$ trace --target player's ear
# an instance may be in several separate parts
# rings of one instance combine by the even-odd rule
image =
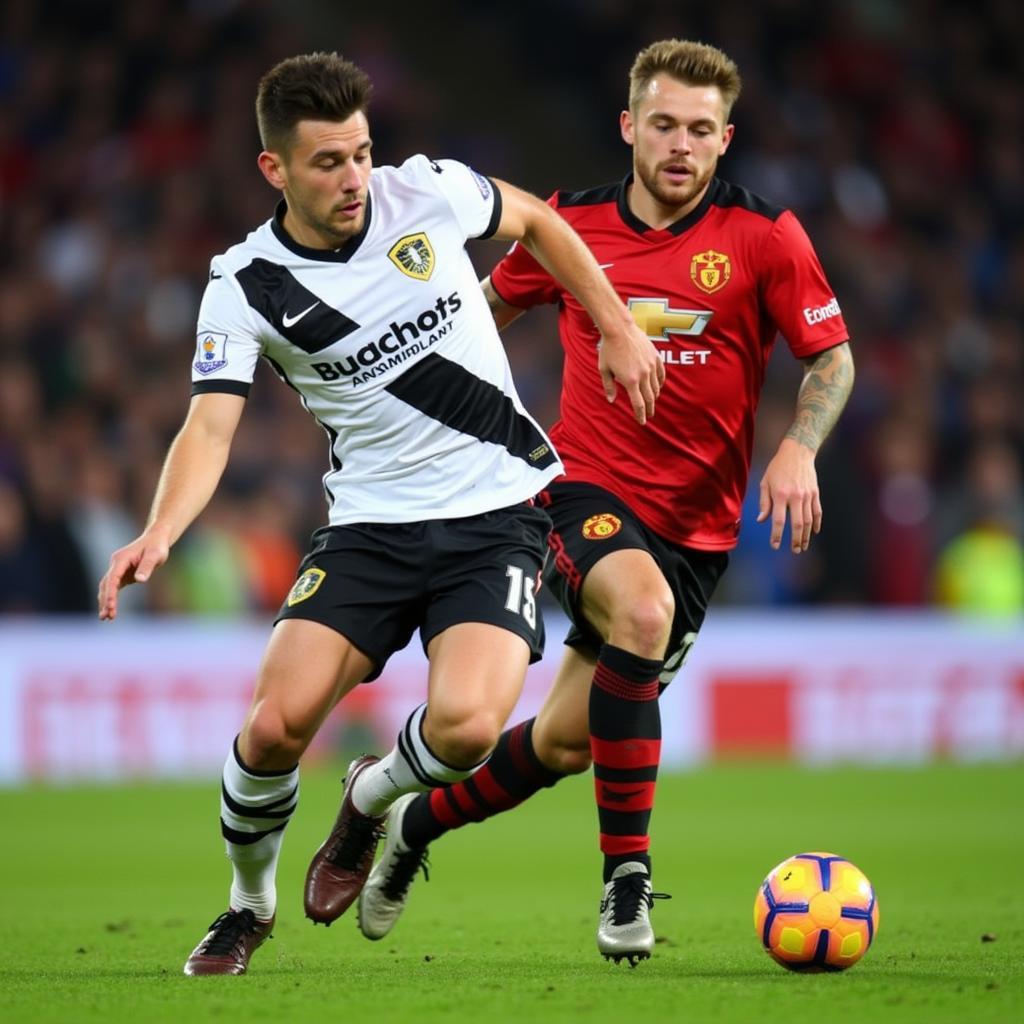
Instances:
[[[276,189],[283,190],[287,183],[286,176],[283,172],[284,161],[280,155],[270,151],[264,150],[258,156],[258,166],[267,181]]]
[[[734,134],[735,125],[731,124],[727,124],[724,129],[723,134],[723,141],[719,152],[719,156],[723,156],[730,144]]]
[[[628,145],[633,146],[635,139],[634,124],[630,110],[623,110],[620,115],[620,131],[623,139]]]

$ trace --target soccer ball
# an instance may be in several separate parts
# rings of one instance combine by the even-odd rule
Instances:
[[[770,956],[787,969],[807,972],[843,970],[855,964],[868,949],[878,930],[879,910],[872,885],[863,873],[848,860],[831,853],[813,852],[798,854],[783,861],[768,874],[757,893],[754,906],[754,925],[763,946]]]

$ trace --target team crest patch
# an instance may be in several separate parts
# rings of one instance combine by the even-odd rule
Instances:
[[[425,233],[420,233],[404,236],[389,250],[388,257],[403,274],[418,280],[427,281],[431,277],[435,264],[434,251]]]
[[[610,538],[620,531],[622,523],[618,517],[609,513],[602,513],[589,517],[582,526],[582,535],[589,540],[604,540]]]
[[[216,332],[203,332],[198,335],[196,359],[193,365],[196,371],[205,375],[216,371],[227,365],[226,352],[227,334]]]
[[[293,586],[287,597],[287,606],[290,607],[311,597],[318,589],[326,575],[325,571],[318,568],[310,568],[302,573]]]
[[[710,249],[693,256],[690,269],[691,278],[702,291],[712,293],[720,289],[729,281],[731,274],[731,262],[728,256]]]

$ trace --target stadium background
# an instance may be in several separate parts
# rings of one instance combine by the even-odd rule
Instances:
[[[1018,757],[1024,747],[1024,296],[1024,99],[1015,44],[1024,30],[1020,5],[999,0],[968,4],[771,0],[761,3],[528,2],[499,6],[444,0],[427,5],[207,0],[6,2],[0,18],[0,669],[0,780],[211,771],[243,706],[271,613],[288,587],[310,531],[322,522],[325,439],[285,386],[261,369],[218,496],[151,583],[128,591],[116,626],[92,624],[96,583],[112,550],[139,532],[165,451],[186,410],[195,316],[210,258],[268,216],[275,198],[257,171],[253,99],[257,77],[279,57],[312,49],[337,49],[367,68],[376,85],[371,114],[376,163],[397,163],[413,152],[456,157],[541,194],[619,179],[630,165],[616,125],[634,52],[652,39],[675,35],[716,42],[739,62],[745,82],[722,175],[797,211],[815,242],[851,329],[858,379],[850,405],[819,459],[826,528],[801,558],[771,551],[748,506],[741,543],[665,725],[679,764],[724,751],[793,753],[812,758]],[[556,418],[560,355],[551,314],[534,314],[508,333],[508,351],[523,398],[544,424]],[[412,649],[374,695],[359,696],[324,743],[355,743],[364,726],[385,744],[393,715],[422,692],[422,666]],[[761,403],[753,482],[790,419],[800,368],[780,345]],[[482,273],[502,254],[500,245],[473,248]],[[557,657],[560,624],[549,606],[551,649]],[[534,674],[526,697],[536,700],[548,676]]]

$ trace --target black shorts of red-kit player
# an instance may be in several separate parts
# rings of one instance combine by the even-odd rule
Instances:
[[[571,628],[564,642],[569,646],[597,655],[604,640],[585,617],[580,604],[583,581],[600,560],[617,551],[631,549],[646,551],[654,560],[672,592],[675,610],[664,660],[670,675],[677,669],[703,623],[711,597],[729,562],[726,551],[704,551],[679,545],[662,538],[640,521],[626,503],[595,484],[555,482],[538,495],[537,502],[548,512],[553,526],[547,542],[551,553],[545,569],[545,586],[569,617]],[[586,531],[586,523],[596,516],[612,517],[618,523],[616,531],[598,536]]]
[[[434,789],[413,801],[406,811],[403,821],[403,841],[412,848],[425,846],[449,830],[474,822],[478,822],[516,806],[543,788],[552,786],[565,776],[544,766],[537,756],[532,744],[532,731],[534,718],[520,723],[504,732],[487,762],[468,778],[452,785]]]
[[[645,658],[606,643],[601,648],[590,694],[589,716],[595,790],[600,830],[600,847],[604,856],[604,879],[606,883],[619,865],[633,861],[644,863],[650,873],[649,825],[654,799],[661,744],[661,724],[658,700],[662,660]]]

